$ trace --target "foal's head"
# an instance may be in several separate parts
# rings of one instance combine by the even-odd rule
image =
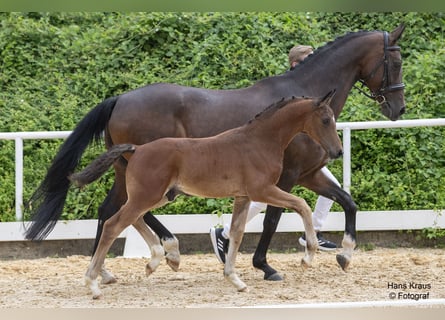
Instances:
[[[330,159],[335,159],[343,155],[342,144],[336,130],[336,123],[333,112],[330,106],[330,103],[336,91],[332,91],[322,98],[312,100],[313,102],[313,108],[304,126],[304,131],[311,136],[311,138],[320,144],[327,153]]]

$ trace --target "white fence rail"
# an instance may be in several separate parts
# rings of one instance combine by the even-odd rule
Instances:
[[[445,229],[445,223],[444,219],[439,212],[428,210],[421,211],[392,211],[392,215],[386,215],[382,216],[382,213],[391,213],[391,211],[359,212],[358,217],[358,221],[360,221],[360,216],[367,217],[363,220],[365,224],[358,223],[358,230],[371,230],[374,221],[379,220],[383,217],[388,220],[382,222],[382,224],[395,230],[412,229],[417,229],[434,225]],[[343,131],[343,146],[344,150],[343,161],[343,187],[348,193],[351,185],[351,130],[358,130],[388,128],[401,128],[420,127],[445,126],[445,118],[437,119],[401,120],[393,122],[389,121],[359,122],[341,122],[337,123],[337,129]],[[0,133],[0,140],[15,140],[15,200],[16,220],[21,221],[23,217],[22,209],[23,203],[23,141],[30,139],[47,139],[66,138],[72,131],[61,131],[57,132],[16,132]],[[0,226],[0,233],[5,236],[0,237],[0,241],[15,240],[23,239],[18,234],[23,226],[19,223],[8,224],[12,229],[6,229]],[[187,222],[184,225],[184,218],[188,217],[196,221],[197,215],[175,215],[164,218],[169,220],[168,224],[172,231],[186,233],[182,228],[176,227],[180,225],[188,226]],[[209,217],[206,219],[202,215],[199,220],[203,221],[206,220],[202,232],[207,232],[210,224],[215,222],[216,217]],[[341,230],[344,225],[343,223],[339,229],[338,224],[341,219],[336,219],[335,222],[327,223],[327,230]],[[401,212],[407,213],[406,218],[417,223],[417,227],[411,223],[405,224],[406,219],[400,219]],[[70,233],[72,237],[85,237],[84,232],[77,232],[77,227]],[[295,231],[299,231],[302,227],[295,223],[285,224]],[[252,232],[261,230],[261,224],[252,224],[251,230],[247,229]],[[194,221],[194,229],[190,228],[190,233],[196,233],[200,228],[196,229],[196,225]],[[96,229],[90,220],[89,227],[84,230]],[[95,237],[94,231],[89,231],[87,237]],[[65,224],[74,226],[80,223],[69,222]],[[420,220],[416,217],[416,213],[421,214]],[[278,231],[288,231],[289,227],[284,230],[279,229]],[[66,227],[61,233],[67,233]],[[64,223],[59,227],[63,229]],[[377,230],[381,227],[374,226]],[[80,228],[84,228],[83,224]],[[213,221],[206,221],[209,219]]]

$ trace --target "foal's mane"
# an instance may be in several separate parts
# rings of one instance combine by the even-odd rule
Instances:
[[[293,97],[284,98],[284,97],[280,100],[272,104],[267,107],[262,111],[259,113],[255,115],[255,117],[248,122],[249,124],[256,120],[263,119],[272,115],[278,110],[284,107],[290,103],[290,102],[300,100],[311,99],[307,97],[302,96],[300,97],[291,96]]]

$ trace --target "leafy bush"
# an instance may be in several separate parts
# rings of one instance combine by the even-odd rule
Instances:
[[[445,117],[443,73],[445,75],[444,44],[445,25],[443,13],[289,13],[217,13],[96,13],[0,13],[1,32],[0,39],[1,76],[0,81],[0,127],[2,131],[33,131],[72,130],[88,111],[105,98],[154,82],[169,82],[208,88],[241,88],[269,75],[281,73],[287,69],[287,53],[295,43],[310,44],[317,47],[347,32],[363,29],[393,30],[400,22],[406,23],[406,29],[400,42],[404,64],[405,95],[408,109],[404,119]],[[445,208],[445,192],[443,180],[445,173],[444,127],[424,129],[369,130],[353,132],[352,146],[353,178],[351,192],[360,210]],[[62,141],[25,141],[25,199],[29,197],[43,178]],[[73,188],[69,193],[63,219],[93,218],[113,181],[113,174],[110,170],[101,180],[81,191]],[[1,221],[14,220],[14,147],[12,141],[0,141],[0,161],[2,165],[0,180],[2,191],[0,195]],[[231,199],[203,199],[182,197],[173,203],[155,212],[162,213],[230,212]],[[338,121],[359,121],[383,119],[376,104],[353,90]],[[102,145],[89,148],[82,161],[83,166],[105,149]],[[298,186],[292,191],[305,197],[313,207],[317,195]],[[342,176],[341,162],[337,161],[328,166],[341,182]],[[333,210],[342,210],[336,204]]]

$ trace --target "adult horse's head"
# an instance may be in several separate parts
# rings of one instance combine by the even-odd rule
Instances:
[[[390,33],[385,31],[381,33],[382,56],[375,56],[371,57],[376,62],[363,70],[360,81],[364,84],[371,90],[371,94],[364,94],[375,100],[380,104],[382,113],[391,120],[396,121],[405,111],[404,88],[405,87],[402,81],[402,63],[400,47],[395,45],[406,27],[402,24]]]

